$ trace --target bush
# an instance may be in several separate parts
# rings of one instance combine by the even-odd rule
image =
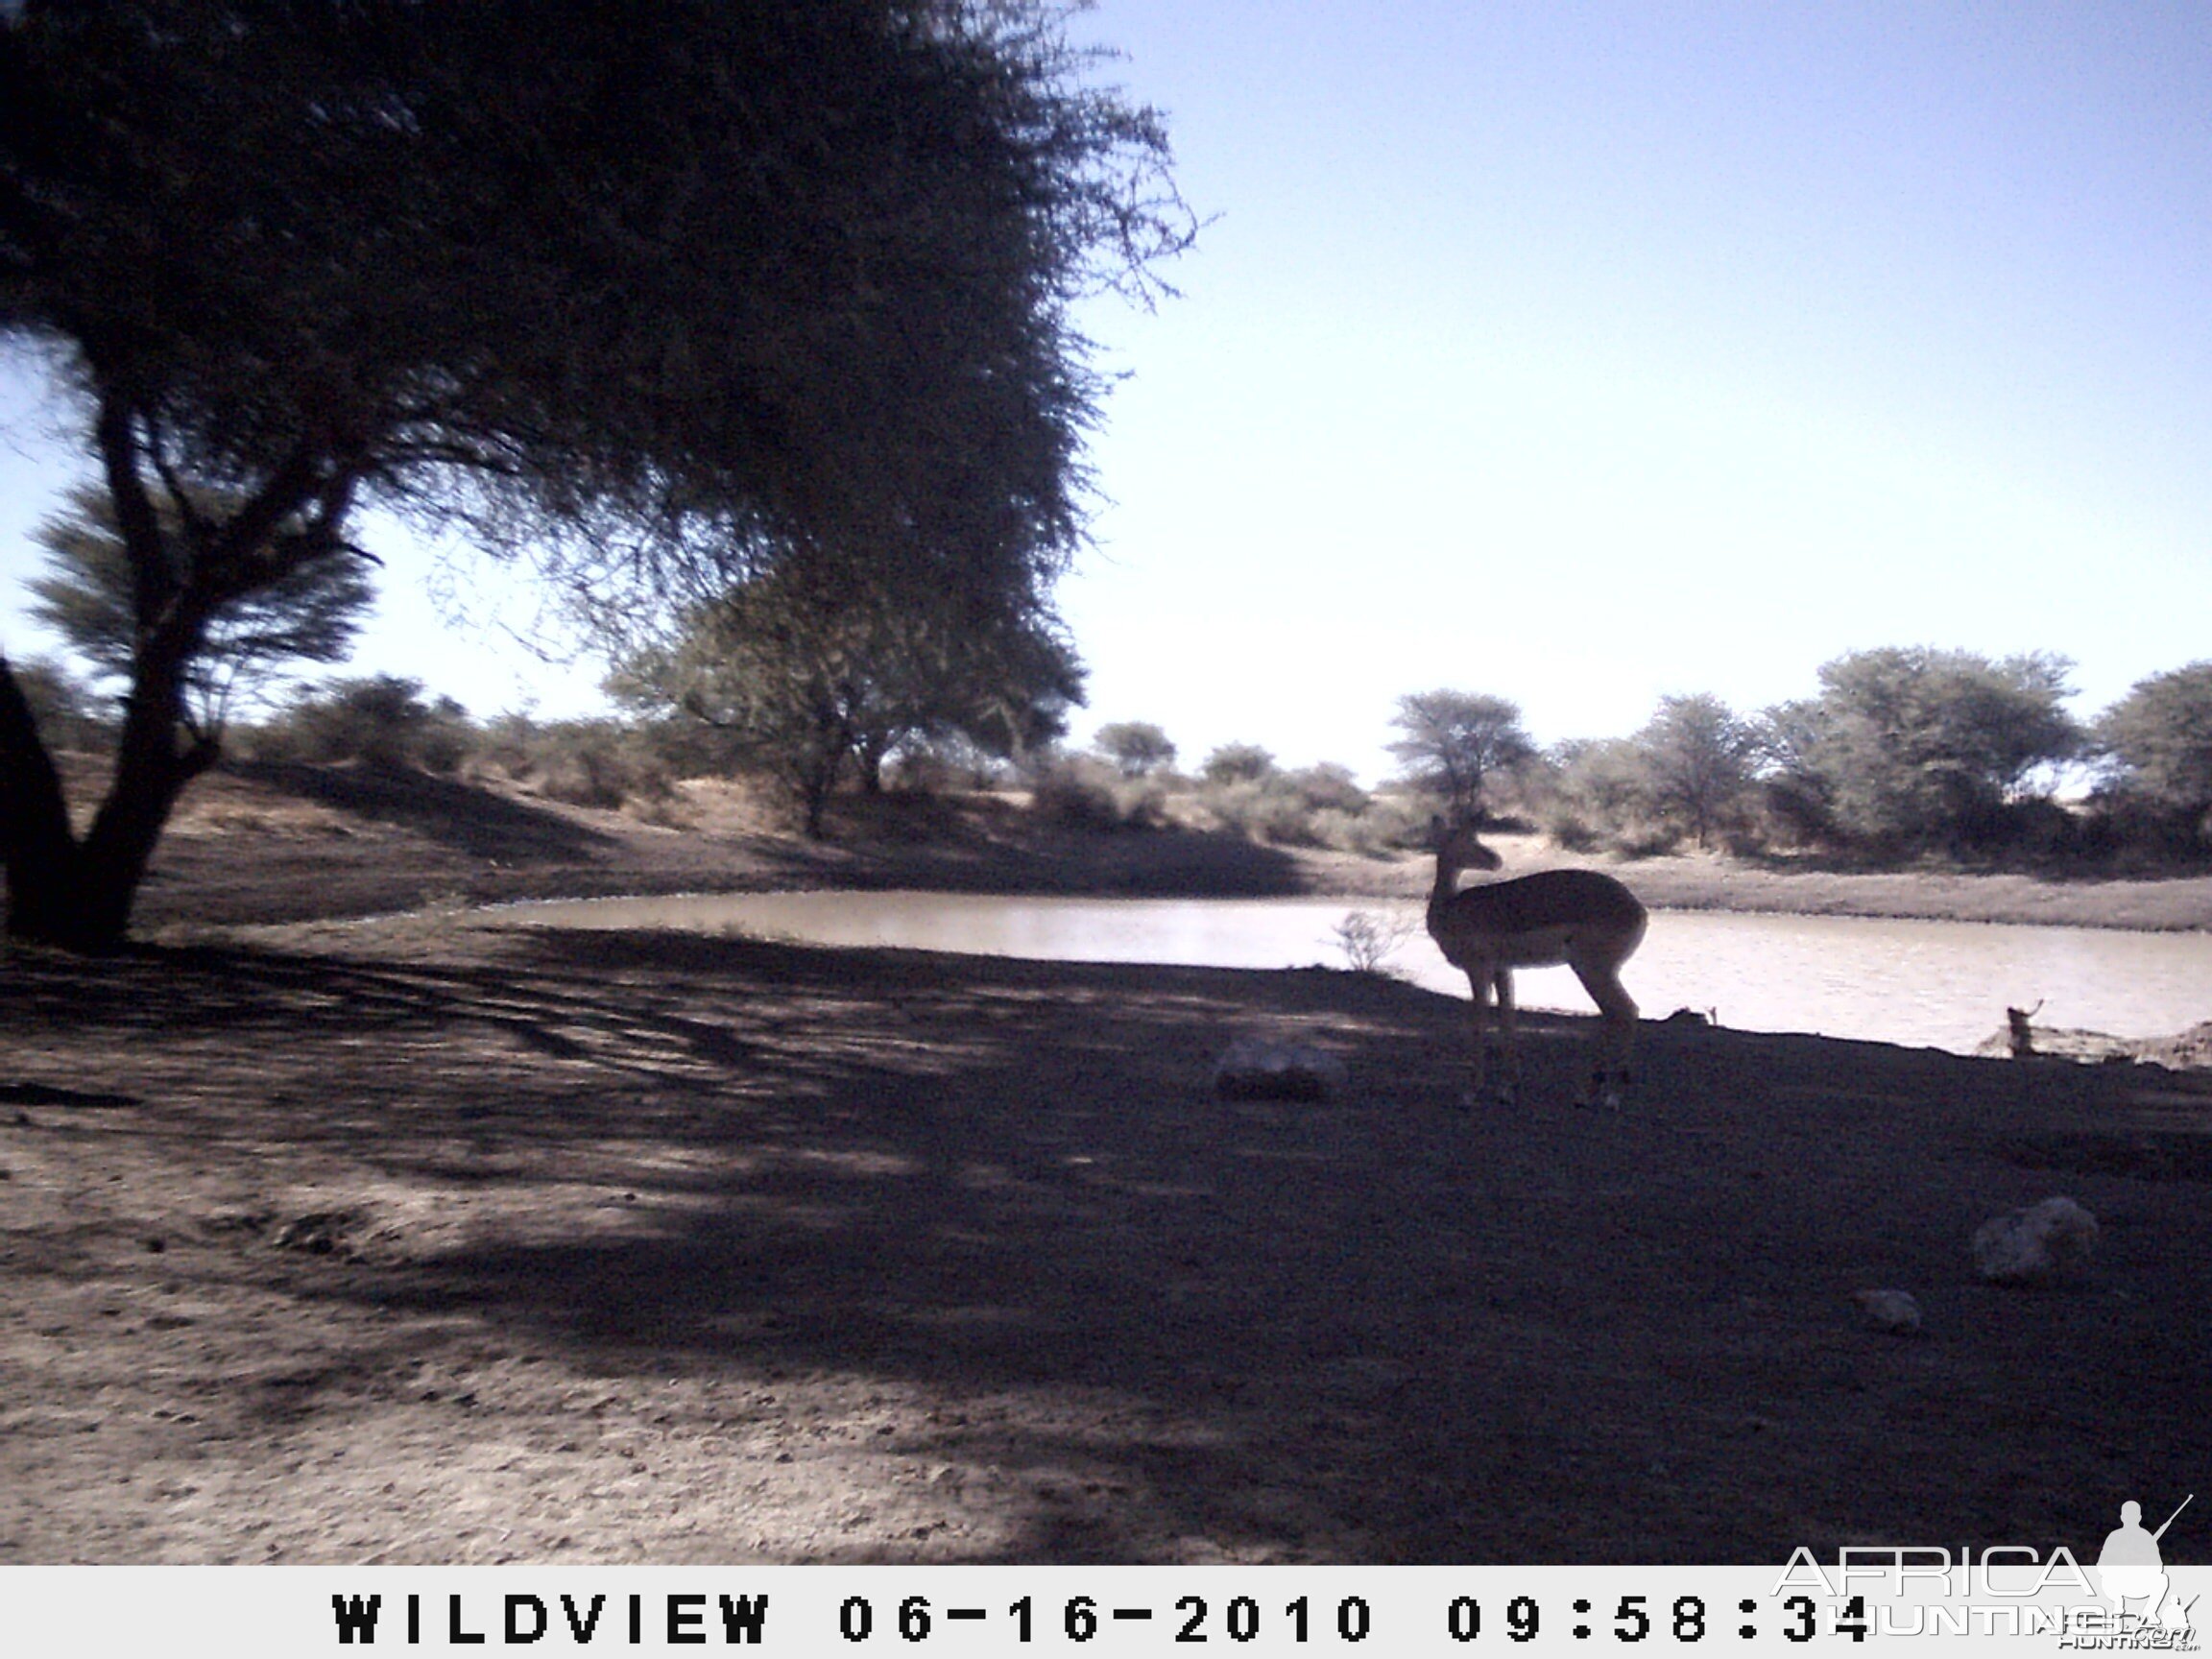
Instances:
[[[1210,787],[1200,793],[1200,802],[1218,827],[1251,839],[1280,845],[1318,845],[1305,802],[1277,779],[1264,781],[1249,781]]]
[[[646,748],[621,730],[600,723],[579,722],[552,728],[549,751],[534,779],[539,792],[547,799],[582,806],[615,809],[634,798],[647,802],[664,799],[672,793],[673,781]]]
[[[1421,797],[1392,793],[1373,797],[1356,820],[1357,830],[1350,844],[1344,844],[1347,851],[1374,854],[1389,851],[1425,850],[1429,848],[1429,826],[1436,807]]]
[[[1356,816],[1365,811],[1372,798],[1358,783],[1348,768],[1333,762],[1322,763],[1283,776],[1285,785],[1295,792],[1309,809],[1315,811],[1330,810]]]
[[[1546,814],[1542,821],[1544,831],[1559,848],[1572,853],[1586,854],[1597,851],[1603,839],[1599,830],[1576,807],[1558,802]]]
[[[634,726],[604,718],[538,723],[520,713],[508,713],[484,727],[471,749],[471,763],[493,771],[546,799],[569,805],[613,810],[633,803],[655,807],[672,799],[685,734],[666,722]]]
[[[1415,915],[1361,910],[1350,912],[1334,928],[1335,943],[1345,956],[1351,972],[1385,976],[1396,976],[1388,962],[1398,950],[1421,931],[1421,923]]]
[[[1057,760],[1041,773],[1032,784],[1031,809],[1046,823],[1068,828],[1109,830],[1150,828],[1163,822],[1166,793],[1158,781],[1121,776],[1113,766],[1081,757]]]
[[[247,743],[255,757],[326,763],[353,762],[391,769],[410,767],[445,776],[457,771],[473,741],[474,732],[464,707],[446,696],[427,703],[421,682],[387,674],[365,678],[338,680],[299,693],[276,717],[252,733]]]
[[[894,790],[931,795],[986,790],[1009,780],[1012,770],[1006,761],[955,735],[901,749],[886,765],[885,784]]]
[[[1647,823],[1623,827],[1610,839],[1614,850],[1630,858],[1642,858],[1663,856],[1677,852],[1685,833],[1672,824]]]

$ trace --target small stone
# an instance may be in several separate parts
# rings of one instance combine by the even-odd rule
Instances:
[[[1922,1332],[1922,1311],[1915,1298],[1908,1292],[1895,1289],[1863,1289],[1853,1293],[1852,1299],[1863,1310],[1871,1327],[1900,1335],[1917,1335]]]
[[[1254,1038],[1238,1038],[1218,1059],[1214,1070],[1214,1091],[1222,1098],[1317,1101],[1330,1099],[1343,1089],[1349,1073],[1342,1060],[1307,1045],[1279,1043]]]
[[[2094,1215],[2070,1197],[2060,1195],[1985,1222],[1972,1236],[1971,1248],[1981,1276],[1994,1283],[2036,1283],[2050,1280],[2086,1262],[2095,1250],[2100,1231]]]

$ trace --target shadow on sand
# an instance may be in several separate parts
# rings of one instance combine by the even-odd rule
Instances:
[[[1453,1000],[1372,977],[1021,963],[638,934],[551,934],[503,941],[488,960],[408,964],[210,950],[151,956],[104,974],[51,962],[18,982],[8,1015],[154,1053],[180,1037],[270,1045],[260,1090],[155,1118],[169,1133],[281,1141],[413,1189],[507,1193],[604,1188],[608,1224],[372,1248],[360,1214],[328,1224],[329,1261],[297,1286],[323,1302],[468,1320],[584,1372],[694,1379],[733,1398],[827,1378],[877,1380],[937,1405],[885,1432],[879,1454],[995,1474],[1001,1530],[959,1559],[1166,1560],[1196,1546],[1250,1560],[1766,1562],[1855,1540],[2082,1545],[2123,1499],[2186,1486],[2212,1455],[2203,1401],[2212,1303],[2199,1169],[2163,1183],[2075,1163],[2062,1187],[2107,1218],[2108,1249],[2093,1280],[2036,1294],[1974,1283],[1964,1239],[1984,1216],[2056,1189],[2008,1153],[2016,1130],[2084,1133],[2126,1115],[2125,1078],[1844,1043],[1647,1026],[1637,1102],[1618,1117],[1567,1105],[1587,1022],[1533,1017],[1523,1107],[1457,1112]],[[1319,1106],[1214,1100],[1206,1068],[1236,1030],[1297,1031],[1350,1061],[1349,1096]],[[1859,1324],[1848,1294],[1891,1285],[1920,1296],[1933,1335],[1899,1341]],[[897,1556],[882,1543],[808,1550],[810,1556]],[[321,1385],[308,1376],[285,1399],[312,1414]]]

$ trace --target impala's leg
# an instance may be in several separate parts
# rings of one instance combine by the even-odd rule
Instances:
[[[1494,1094],[1500,1104],[1510,1105],[1515,1101],[1519,1080],[1516,1008],[1510,969],[1499,968],[1494,974],[1503,1056],[1503,1074]]]
[[[1589,1101],[1585,1102],[1619,1110],[1629,1079],[1629,1069],[1639,1009],[1619,979],[1619,964],[1607,955],[1576,955],[1570,958],[1570,965],[1600,1012],[1601,1024]]]
[[[1488,1026],[1491,1008],[1492,980],[1489,973],[1469,969],[1468,974],[1471,989],[1472,1088],[1462,1095],[1460,1104],[1464,1108],[1471,1107],[1486,1091],[1489,1064],[1489,1037]]]

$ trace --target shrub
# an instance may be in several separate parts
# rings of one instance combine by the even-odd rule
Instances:
[[[1149,828],[1163,822],[1166,793],[1159,783],[1145,779],[1121,777],[1114,768],[1094,759],[1081,757],[1057,760],[1037,776],[1031,787],[1031,809],[1046,822],[1062,827],[1099,830]]]
[[[257,757],[327,763],[353,762],[386,768],[411,767],[443,775],[457,771],[475,735],[465,708],[447,696],[426,702],[421,682],[389,675],[338,680],[301,692],[276,717],[251,733],[248,746]]]
[[[1407,914],[1361,910],[1348,913],[1333,930],[1334,939],[1353,972],[1386,976],[1394,974],[1387,963],[1397,950],[1421,929],[1419,919]]]
[[[1367,809],[1371,797],[1358,784],[1348,768],[1334,762],[1323,762],[1310,767],[1284,775],[1284,783],[1297,794],[1310,810],[1330,809],[1356,816]]]
[[[550,801],[603,809],[615,809],[631,804],[659,807],[672,799],[688,733],[665,721],[632,726],[607,718],[537,723],[525,714],[510,712],[484,726],[470,749],[471,763],[497,773]]]

